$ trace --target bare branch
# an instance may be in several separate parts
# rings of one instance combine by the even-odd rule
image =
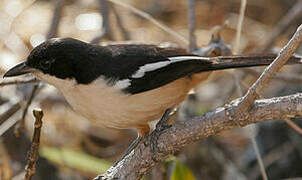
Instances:
[[[189,51],[191,52],[197,49],[196,41],[195,31],[196,27],[196,23],[195,6],[195,0],[188,0],[188,21],[189,37]]]
[[[102,23],[101,33],[97,36],[91,40],[92,45],[93,44],[96,44],[100,42],[101,40],[107,36],[107,37],[111,38],[110,26],[109,21],[109,6],[107,1],[105,0],[99,0],[99,10],[102,15],[103,19],[103,25]]]
[[[18,136],[20,135],[20,130],[23,130],[24,126],[25,119],[27,114],[28,109],[32,102],[35,96],[44,86],[39,86],[39,84],[35,84],[37,85],[34,85],[28,100],[27,101],[26,105],[23,112],[22,117],[19,122],[15,127],[15,135]]]
[[[31,148],[29,152],[28,153],[28,160],[26,168],[25,167],[26,172],[25,176],[25,180],[31,180],[31,179],[35,172],[36,166],[36,162],[38,158],[38,153],[40,142],[40,137],[42,125],[43,111],[40,109],[36,109],[32,111],[35,118],[34,131],[33,137],[32,139]]]
[[[36,83],[40,82],[39,80],[35,79],[31,79],[29,80],[18,80],[10,81],[2,82],[0,83],[0,87],[9,85],[13,85],[24,84]]]
[[[250,110],[243,113],[244,119],[230,116],[231,112],[236,110],[242,99],[235,99],[232,103],[216,109],[201,116],[188,120],[183,123],[177,123],[170,128],[162,132],[158,139],[158,145],[159,151],[152,152],[150,146],[152,134],[145,139],[143,143],[139,144],[137,148],[115,167],[111,167],[107,172],[107,173],[94,179],[96,180],[103,179],[139,179],[150,169],[157,163],[163,161],[168,155],[178,151],[180,148],[206,137],[218,134],[222,131],[225,130],[240,126],[245,126],[251,124],[268,120],[276,120],[283,119],[287,117],[294,117],[302,115],[302,94],[293,95],[282,97],[278,97],[270,99],[256,100]]]
[[[284,121],[292,128],[300,134],[302,135],[302,129],[295,123],[288,118],[284,118]]]
[[[63,4],[64,0],[54,0],[54,13],[52,19],[51,25],[47,34],[47,39],[48,39],[52,38],[56,36],[60,20],[61,20]]]
[[[1,136],[9,129],[17,123],[19,119],[17,118],[13,118],[9,119],[9,118],[17,112],[19,111],[17,109],[16,111],[12,111],[12,113],[7,113],[9,114],[5,115],[5,119],[6,118],[10,120],[6,120],[2,122],[4,123],[1,123],[0,130],[0,136]],[[20,107],[16,107],[20,109],[21,108],[19,104],[15,105]],[[12,109],[15,108],[13,105]]]
[[[283,157],[287,157],[295,150],[294,146],[289,142],[285,142],[287,143],[282,144],[278,147],[275,149],[274,149],[265,156],[263,158],[264,164],[266,168],[267,168],[276,161],[280,160]],[[249,171],[248,175],[249,179],[258,179],[256,178],[260,175],[259,172],[258,167],[254,167]]]
[[[4,123],[9,117],[10,117],[18,111],[21,107],[20,102],[16,102],[18,103],[15,103],[11,105],[10,103],[6,103],[5,105],[2,105],[2,107],[6,105],[9,105],[10,107],[6,109],[6,111],[5,112],[1,112],[0,119],[0,125],[1,123],[0,130],[3,122]],[[0,134],[1,137],[1,133]],[[0,131],[1,132],[1,129]]]
[[[233,50],[234,55],[235,54],[238,54],[240,49],[240,44],[241,36],[242,26],[244,18],[245,11],[247,2],[246,0],[241,0],[241,5],[239,19],[238,21],[236,34],[235,43]]]
[[[121,6],[144,18],[148,20],[152,23],[159,27],[160,28],[164,31],[176,38],[187,45],[189,44],[188,40],[170,28],[157,20],[151,16],[151,15],[136,8],[119,0],[106,0],[108,1],[120,6]]]
[[[254,136],[251,138],[250,139],[252,143],[253,148],[255,152],[257,159],[257,160],[260,170],[263,180],[268,180],[268,178],[265,168],[262,157],[261,156],[256,140],[256,139]],[[253,128],[255,128],[254,126]]]
[[[124,40],[129,40],[131,39],[130,34],[129,34],[124,26],[124,24],[122,20],[115,7],[116,6],[111,6],[112,11],[115,16],[117,23],[118,26],[121,31],[121,32],[123,36]]]

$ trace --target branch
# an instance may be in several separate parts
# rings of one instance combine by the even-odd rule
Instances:
[[[52,19],[51,25],[47,34],[47,39],[49,39],[55,37],[57,33],[60,20],[61,20],[62,13],[63,3],[64,0],[55,0],[54,3],[54,13]]]
[[[284,121],[292,128],[301,135],[302,135],[302,129],[295,123],[288,118],[284,118]]]
[[[251,124],[268,120],[276,120],[283,119],[287,117],[295,117],[302,116],[302,93],[283,97],[277,97],[269,99],[258,100],[254,102],[250,111],[245,111],[243,114],[245,119],[235,117],[235,118],[230,117],[230,112],[237,109],[242,100],[241,98],[235,100],[231,103],[198,117],[189,120],[182,123],[177,123],[162,133],[158,139],[158,151],[152,152],[149,145],[151,144],[151,137],[153,133],[145,139],[143,143],[139,144],[137,148],[115,167],[111,167],[106,174],[95,179],[95,180],[104,179],[139,179],[150,169],[157,163],[165,160],[167,156],[174,153],[185,146],[208,136],[219,134],[222,130],[227,130],[240,126],[245,126]]]
[[[238,54],[240,49],[240,44],[241,36],[242,26],[244,18],[245,11],[247,2],[247,0],[241,0],[241,5],[239,19],[238,21],[236,34],[235,43],[233,51],[234,54]]]
[[[195,0],[188,0],[188,21],[189,37],[189,51],[191,52],[197,49],[196,41],[195,31],[196,27],[196,23],[195,6]]]
[[[36,83],[40,82],[39,80],[35,79],[31,79],[29,80],[17,80],[2,82],[0,83],[0,87],[6,86],[9,85],[14,85],[25,84]]]
[[[35,97],[44,86],[39,86],[39,84],[35,84],[37,85],[34,85],[28,100],[27,101],[26,105],[22,114],[22,116],[20,120],[16,126],[15,127],[15,135],[18,136],[20,135],[20,130],[23,130],[24,128],[25,119],[27,114],[28,109],[32,102]]]
[[[31,148],[28,154],[28,160],[26,168],[25,169],[26,171],[25,178],[23,179],[27,180],[31,180],[31,179],[35,172],[36,166],[36,162],[38,158],[38,153],[40,142],[40,137],[42,125],[43,111],[40,109],[36,109],[32,111],[35,118],[34,131],[33,137],[32,139]]]
[[[20,109],[21,109],[21,104],[20,106],[21,101],[18,101],[18,102],[11,104],[12,103],[7,103],[3,105],[1,105],[3,109],[4,106],[9,106],[4,112],[0,112],[1,116],[0,114],[0,136],[2,135],[1,132],[2,127],[2,123],[6,122],[6,120],[10,118],[13,115]]]
[[[123,36],[124,40],[130,40],[131,38],[131,37],[129,33],[124,26],[124,24],[119,14],[114,6],[111,6],[111,9],[116,19],[117,23],[118,26]]]
[[[90,43],[95,44],[99,43],[101,40],[107,36],[107,37],[111,38],[110,30],[109,17],[109,9],[108,2],[104,0],[99,0],[99,10],[101,14],[103,19],[102,24],[101,33],[99,35],[92,39]]]

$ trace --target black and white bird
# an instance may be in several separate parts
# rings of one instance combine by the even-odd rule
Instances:
[[[149,123],[161,118],[167,109],[174,107],[184,101],[187,96],[189,91],[208,78],[212,71],[232,68],[236,68],[267,65],[271,63],[274,58],[273,56],[267,56],[260,59],[252,56],[240,57],[232,56],[225,58],[208,58],[189,53],[183,49],[173,48],[164,48],[153,45],[114,45],[102,46],[94,45],[70,38],[55,38],[49,40],[34,48],[26,60],[9,70],[3,77],[10,77],[20,75],[27,73],[31,73],[39,79],[48,83],[59,89],[68,102],[76,112],[82,115],[95,123],[105,127],[122,129],[127,128],[135,128],[140,139],[150,132]],[[296,58],[292,58],[288,63],[300,64],[302,59]]]

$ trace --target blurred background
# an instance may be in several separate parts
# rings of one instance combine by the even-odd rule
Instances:
[[[34,83],[2,85],[10,80],[0,80],[0,179],[23,179],[27,156],[33,131],[34,120],[31,109],[39,107],[44,111],[43,125],[41,137],[40,154],[34,179],[53,180],[88,179],[106,171],[137,136],[134,130],[114,130],[90,124],[88,120],[75,114],[58,91],[52,86]],[[0,73],[2,74],[9,68],[26,58],[32,49],[47,39],[53,37],[73,37],[84,41],[102,44],[115,43],[142,43],[157,44],[167,42],[169,46],[178,46],[188,49],[187,41],[163,30],[131,8],[104,0],[0,0]],[[143,179],[248,179],[262,179],[261,173],[250,136],[255,138],[261,155],[265,170],[269,179],[282,179],[302,177],[302,136],[282,120],[260,123],[253,127],[232,129],[214,137],[208,137],[185,148],[154,168]],[[243,54],[276,52],[279,48],[285,45],[302,21],[302,0],[248,0],[246,8],[238,53]],[[197,47],[201,53],[211,51],[203,55],[227,55],[233,50],[241,2],[240,0],[196,0],[194,5],[196,16],[196,37]],[[191,117],[202,114],[223,105],[240,96],[241,92],[236,87],[237,82],[244,91],[255,81],[262,69],[254,68],[243,70],[216,72],[207,83],[200,85],[196,90],[196,95],[191,95],[182,105],[179,111],[179,121],[183,121]],[[128,0],[118,1],[136,8],[148,14],[186,39],[189,39],[188,16],[188,0]],[[300,74],[302,70],[300,66],[284,67],[279,78],[273,81],[265,91],[264,98],[293,94],[302,91]],[[23,119],[25,125],[16,136],[14,124]],[[32,76],[23,76],[14,80],[31,80]],[[292,119],[298,126],[302,126],[301,120]],[[30,97],[34,97],[33,101],[29,104]],[[300,48],[296,54],[302,53]],[[214,42],[217,37],[219,42]]]

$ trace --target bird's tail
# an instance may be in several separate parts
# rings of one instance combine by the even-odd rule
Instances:
[[[263,66],[271,64],[277,56],[275,55],[255,56],[257,55],[246,55],[242,56],[228,56],[209,58],[213,62],[210,67],[205,68],[207,69],[201,70],[201,72],[206,71],[222,70],[224,69],[239,68],[250,67],[259,66]],[[286,65],[298,64],[302,64],[302,57],[298,56],[293,56],[287,61]]]

